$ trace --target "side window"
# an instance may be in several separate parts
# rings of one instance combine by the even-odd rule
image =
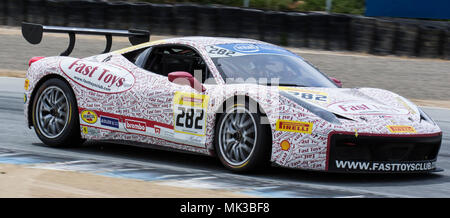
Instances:
[[[157,47],[152,49],[150,55],[145,64],[143,68],[147,70],[167,77],[169,73],[177,71],[183,71],[188,72],[192,75],[195,76],[198,81],[204,83],[210,74],[207,65],[199,54],[191,48],[182,46],[166,46],[162,47]]]
[[[144,51],[137,56],[135,62],[134,62],[136,66],[143,68],[145,63],[147,62],[149,55],[152,49],[152,47],[145,49]]]
[[[144,51],[146,51],[150,48],[146,47],[144,48],[143,48],[132,51],[122,54],[122,56],[123,56],[129,60],[131,62],[136,64],[137,59],[141,56],[142,56],[143,53],[147,53]]]

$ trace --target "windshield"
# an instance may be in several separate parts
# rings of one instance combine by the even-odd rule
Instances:
[[[272,85],[289,86],[320,87],[335,87],[337,86],[323,74],[300,57],[289,51],[272,45],[260,44],[218,44],[220,45],[208,46],[206,49],[226,83],[255,83]]]

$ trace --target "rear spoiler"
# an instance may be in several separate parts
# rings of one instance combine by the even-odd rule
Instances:
[[[106,45],[105,49],[102,53],[106,53],[111,50],[112,40],[112,36],[118,36],[129,37],[129,40],[132,45],[136,45],[142,43],[150,41],[150,32],[145,30],[139,30],[135,29],[125,30],[103,29],[91,28],[69,27],[55,26],[44,26],[40,24],[22,22],[22,35],[29,43],[34,44],[38,44],[42,41],[43,32],[60,33],[69,33],[69,46],[65,51],[60,54],[60,56],[68,56],[72,51],[74,47],[75,43],[75,34],[96,35],[104,35],[106,38]]]

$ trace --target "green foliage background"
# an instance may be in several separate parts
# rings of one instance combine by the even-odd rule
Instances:
[[[278,10],[305,11],[325,11],[326,0],[249,0],[251,8],[255,8],[273,10]],[[337,13],[363,14],[365,9],[365,0],[332,0],[332,12]],[[188,2],[202,4],[218,4],[232,6],[243,6],[243,0],[139,0],[142,1],[157,3],[186,3]]]

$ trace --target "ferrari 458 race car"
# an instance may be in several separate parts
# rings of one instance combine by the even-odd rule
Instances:
[[[260,169],[269,164],[291,168],[335,172],[375,172],[388,173],[437,171],[436,162],[441,143],[442,132],[432,119],[418,107],[403,97],[389,91],[373,88],[341,88],[339,81],[328,77],[298,55],[278,46],[256,40],[214,37],[184,37],[141,43],[149,40],[149,33],[144,31],[127,31],[75,28],[23,24],[23,35],[31,43],[39,43],[44,32],[65,32],[71,36],[69,48],[61,56],[49,57],[35,57],[30,60],[25,82],[25,114],[29,127],[34,127],[36,134],[45,144],[56,147],[81,143],[85,140],[97,140],[185,151],[218,157],[226,168],[239,172]],[[80,59],[67,56],[73,47],[75,34],[104,34],[107,39],[107,48],[103,54]],[[134,46],[110,52],[111,36],[129,36]]]

